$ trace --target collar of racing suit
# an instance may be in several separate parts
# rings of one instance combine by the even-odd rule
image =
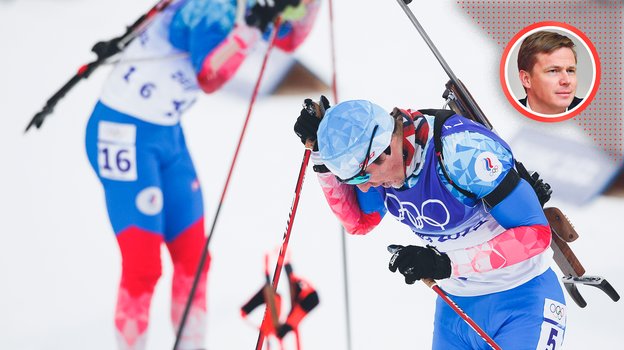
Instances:
[[[427,143],[431,138],[429,124],[424,116],[418,112],[412,113],[403,113],[403,156],[405,168],[406,182],[410,178],[419,174],[423,167]]]

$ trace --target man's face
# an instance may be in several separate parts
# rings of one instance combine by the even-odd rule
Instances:
[[[391,154],[389,155],[382,153],[375,162],[370,164],[365,171],[370,175],[370,180],[363,184],[357,185],[358,188],[364,192],[366,192],[372,187],[382,186],[386,188],[402,186],[405,179],[405,169],[402,154],[402,142],[400,137],[393,134],[391,142]]]
[[[569,48],[564,47],[556,50],[551,53],[538,53],[536,63],[530,72],[520,71],[520,78],[527,91],[528,103],[531,109],[536,112],[544,114],[557,114],[565,112],[567,107],[570,105],[575,95],[577,85],[576,68],[576,63],[573,51]]]

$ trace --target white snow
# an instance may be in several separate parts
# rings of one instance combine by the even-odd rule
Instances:
[[[0,349],[114,349],[113,312],[121,261],[106,213],[100,184],[88,164],[84,149],[84,126],[109,68],[101,69],[66,96],[41,130],[22,133],[29,120],[80,65],[94,58],[88,50],[95,41],[121,34],[125,26],[152,5],[152,0],[67,1],[19,0],[0,3],[0,109],[2,124],[0,128],[0,225]],[[256,343],[257,331],[241,319],[238,308],[260,287],[263,277],[263,255],[280,249],[304,149],[291,130],[304,96],[263,96],[257,101],[211,244],[213,262],[209,277],[208,349],[251,349]],[[393,107],[439,108],[446,76],[395,1],[334,1],[339,97],[372,99],[389,110]],[[348,263],[353,349],[430,348],[435,294],[420,283],[407,287],[400,276],[388,272],[388,243],[418,243],[408,229],[387,217],[381,226],[366,237],[347,237]],[[322,302],[302,323],[301,332],[304,349],[346,349],[345,313],[339,227],[325,202],[312,170],[308,171],[289,246],[295,271],[310,280],[317,288]],[[463,80],[501,134],[508,138],[521,125],[553,129],[560,133],[579,135],[573,121],[549,125],[528,121],[509,106],[499,88],[498,67],[501,51],[453,1],[415,1],[410,6],[457,75]],[[184,118],[187,139],[203,186],[206,210],[206,227],[210,227],[248,105],[250,91],[239,94],[223,92],[204,97]],[[622,198],[600,197],[582,208],[552,201],[570,217],[582,237],[572,246],[589,273],[607,277],[616,289],[624,293],[624,267],[621,256],[624,203]],[[624,312],[624,302],[614,303],[597,289],[580,286],[589,306],[581,310],[568,298],[568,324],[565,349],[621,348],[624,340],[619,318]],[[156,291],[151,311],[149,349],[171,349],[174,338],[168,316],[171,270],[167,255],[163,253],[164,273]],[[328,80],[330,69],[328,16],[326,2],[315,30],[296,56],[313,70]]]

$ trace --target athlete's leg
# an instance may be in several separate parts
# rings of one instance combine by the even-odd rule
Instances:
[[[117,238],[122,258],[122,270],[115,316],[116,335],[120,349],[145,349],[150,305],[155,285],[161,274],[160,249],[163,238],[162,190],[160,188],[160,181],[158,161],[152,147],[147,147],[145,139],[139,136],[154,130],[145,131],[144,124],[99,105],[88,123],[86,142],[89,159],[104,187],[109,217]]]
[[[436,307],[434,319],[434,330],[432,348],[434,350],[462,350],[471,348],[470,343],[466,338],[466,327],[464,322],[453,309],[448,306],[439,296],[436,300]],[[469,329],[468,331],[473,331]]]
[[[176,334],[178,330],[183,312],[186,305],[204,247],[206,238],[204,229],[203,208],[201,189],[189,154],[187,150],[180,129],[179,142],[179,149],[175,158],[170,161],[163,170],[163,187],[165,198],[165,204],[166,226],[165,233],[167,245],[171,256],[174,268],[172,286],[171,316]],[[199,349],[205,347],[206,317],[206,293],[207,273],[211,258],[207,256],[185,324],[183,333],[179,343],[179,349]]]
[[[203,248],[205,244],[205,239],[203,226],[204,222],[203,218],[186,230],[175,239],[167,244],[172,260],[174,268],[174,274],[172,282],[171,319],[177,335],[183,312],[187,302]],[[207,307],[206,302],[207,273],[210,263],[210,255],[208,255],[202,271],[186,321],[180,342],[179,349],[200,349],[205,346],[206,318]]]
[[[556,350],[561,348],[564,338],[566,322],[566,307],[563,293],[556,274],[549,268],[545,273],[520,286],[504,293],[504,299],[498,302],[502,312],[508,314],[507,318],[498,331],[495,338],[503,349],[531,350],[538,349]]]
[[[555,350],[560,348],[565,328],[565,304],[563,294],[557,278],[552,270],[548,269],[545,273],[511,290],[479,296],[467,297],[451,296],[451,299],[503,349],[508,350],[527,350],[542,349]],[[445,304],[438,299],[436,311],[436,331],[434,331],[434,349],[453,349],[458,348],[481,349],[490,349],[489,345]],[[445,333],[437,332],[438,328],[449,331]],[[461,341],[465,346],[456,344]]]
[[[118,294],[118,298],[115,313],[115,321],[117,342],[120,349],[145,349],[149,319],[149,311],[155,286],[161,274],[160,248],[162,241],[162,236],[133,226],[119,233],[117,238],[122,258],[122,274]]]

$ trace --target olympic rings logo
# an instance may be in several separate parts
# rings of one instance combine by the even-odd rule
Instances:
[[[551,303],[549,308],[551,313],[556,316],[557,319],[560,320],[565,316],[565,307],[560,305],[557,305],[553,303]]]
[[[387,193],[386,196],[386,208],[388,208],[388,200],[393,200],[397,203],[398,211],[397,215],[395,215],[399,221],[404,221],[406,218],[415,228],[420,229],[424,228],[425,223],[434,227],[438,227],[443,231],[450,220],[450,213],[442,201],[435,199],[430,199],[423,202],[419,210],[412,202],[401,202],[395,195]],[[441,208],[446,216],[443,222],[439,222],[422,214],[427,206],[436,206],[435,211],[440,212]]]

